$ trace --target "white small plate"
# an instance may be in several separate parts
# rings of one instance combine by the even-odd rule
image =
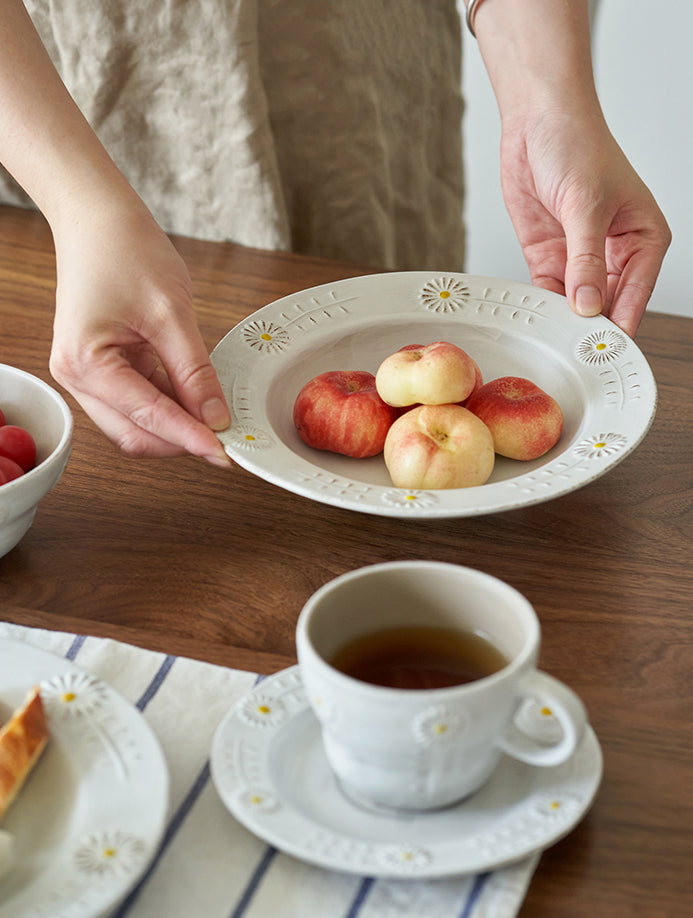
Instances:
[[[232,814],[253,833],[284,852],[324,868],[367,876],[434,878],[486,871],[517,861],[558,841],[580,821],[591,805],[602,776],[602,755],[596,736],[590,727],[576,753],[566,764],[551,768],[531,767],[504,756],[490,781],[474,796],[451,808],[419,815],[407,811],[392,815],[371,813],[350,802],[340,790],[324,756],[318,724],[308,705],[297,666],[291,667],[265,680],[228,713],[218,728],[212,747],[211,773],[221,799]]]
[[[231,411],[232,427],[219,435],[230,458],[251,472],[292,492],[342,508],[393,517],[443,518],[481,515],[539,503],[580,488],[610,470],[636,447],[650,427],[656,407],[656,387],[649,364],[633,341],[605,317],[587,319],[574,315],[562,296],[524,284],[473,275],[401,272],[352,278],[308,289],[268,304],[231,330],[214,349],[212,357]],[[424,344],[446,339],[463,348],[476,360],[486,381],[505,375],[525,376],[550,393],[562,407],[566,426],[557,445],[539,460],[520,462],[498,457],[491,479],[482,486],[463,489],[412,491],[393,487],[381,456],[359,460],[309,448],[299,437],[293,425],[293,404],[302,386],[314,376],[330,370],[364,370],[374,373],[384,358],[408,343]]]
[[[168,770],[159,743],[140,712],[105,683],[65,659],[17,641],[0,639],[0,719],[4,722],[34,684],[39,684],[51,737],[48,745],[1,825],[15,837],[14,866],[0,883],[0,918],[95,918],[114,908],[124,898],[144,872],[158,848],[164,830],[168,807]]]

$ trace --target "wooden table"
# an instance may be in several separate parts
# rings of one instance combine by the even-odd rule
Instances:
[[[605,776],[595,807],[574,832],[543,855],[521,913],[522,918],[672,918],[693,912],[693,320],[652,313],[644,319],[638,341],[653,369],[660,390],[657,416],[644,444],[606,476],[576,492],[542,505],[476,518],[439,521],[405,521],[354,513],[299,498],[236,467],[226,472],[197,459],[135,461],[125,458],[108,442],[69,396],[76,423],[72,456],[60,483],[41,503],[33,526],[18,547],[0,562],[0,609],[5,620],[27,625],[113,637],[154,649],[267,673],[295,662],[294,624],[304,602],[324,581],[363,564],[420,557],[479,567],[511,583],[532,601],[543,623],[542,667],[574,687],[584,700],[605,755]],[[174,240],[192,272],[200,326],[210,350],[233,325],[264,304],[305,287],[363,273],[363,269],[341,263],[184,239]],[[50,380],[48,367],[55,279],[52,239],[43,219],[33,212],[0,207],[0,359]]]

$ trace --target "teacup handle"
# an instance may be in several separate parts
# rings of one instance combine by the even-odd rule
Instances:
[[[586,712],[583,704],[576,694],[563,683],[543,671],[533,670],[525,676],[521,689],[523,700],[518,708],[529,699],[535,702],[544,716],[556,718],[562,730],[562,735],[559,741],[549,745],[527,734],[514,721],[510,726],[498,744],[505,753],[515,758],[533,765],[542,766],[553,766],[563,763],[572,756],[583,735],[587,720]]]

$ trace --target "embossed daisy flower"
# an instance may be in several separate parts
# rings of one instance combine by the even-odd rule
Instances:
[[[317,695],[313,697],[312,702],[315,712],[321,722],[327,722],[335,718],[337,711],[337,707],[331,700]]]
[[[592,333],[586,337],[578,344],[575,352],[578,359],[587,364],[598,365],[614,360],[624,353],[627,347],[627,339],[621,334],[611,329],[607,329]]]
[[[430,745],[448,741],[458,738],[466,727],[466,718],[461,712],[449,707],[441,706],[435,706],[425,710],[416,717],[412,725],[413,734],[417,742],[422,745]]]
[[[426,309],[436,312],[453,312],[463,307],[469,301],[469,290],[467,286],[455,278],[444,276],[430,280],[422,287],[419,294],[419,299]]]
[[[514,718],[515,725],[523,732],[534,738],[539,742],[551,745],[558,743],[562,739],[563,731],[560,722],[549,706],[534,698],[528,698],[520,707]]]
[[[265,788],[259,787],[253,787],[251,788],[244,788],[238,795],[238,799],[240,804],[254,812],[265,813],[273,812],[279,808],[280,802],[275,793]]]
[[[88,673],[78,672],[64,674],[47,681],[41,683],[41,695],[48,713],[64,717],[87,716],[97,711],[105,702],[107,698],[107,692],[104,684]]]
[[[269,449],[274,442],[270,436],[261,430],[244,424],[245,425],[233,426],[227,437],[229,443],[239,448],[250,451]]]
[[[591,436],[581,441],[575,448],[575,453],[581,457],[594,458],[599,458],[613,454],[619,451],[627,444],[627,440],[623,435],[612,433]]]
[[[93,833],[78,846],[74,854],[75,865],[79,871],[100,876],[108,874],[126,875],[135,871],[142,862],[146,849],[141,839],[117,830]]]
[[[535,815],[543,820],[557,821],[560,820],[570,820],[580,810],[580,802],[578,798],[573,795],[560,793],[553,795],[549,793],[540,794],[534,803],[532,809]]]
[[[246,325],[243,329],[243,339],[252,348],[263,353],[279,352],[284,350],[291,340],[287,331],[280,326],[260,320],[254,320]]]
[[[276,726],[284,720],[287,714],[285,706],[281,700],[267,695],[254,694],[247,697],[239,709],[239,715],[243,721],[252,726],[263,728]]]
[[[438,498],[428,492],[404,489],[392,489],[384,492],[382,496],[383,502],[389,505],[407,510],[413,512],[426,509],[436,505],[438,502]]]
[[[379,854],[378,860],[384,867],[393,869],[402,874],[413,873],[426,867],[432,862],[432,855],[429,850],[418,846],[404,843],[383,847]]]

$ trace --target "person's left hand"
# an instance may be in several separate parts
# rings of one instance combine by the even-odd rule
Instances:
[[[671,240],[671,232],[653,196],[635,172],[611,134],[601,115],[593,114],[584,119],[561,112],[543,115],[538,123],[529,127],[525,124],[504,125],[501,152],[501,175],[505,202],[529,268],[533,284],[564,294],[575,312],[584,315],[604,314],[630,335],[634,336],[653,290],[665,254]]]

